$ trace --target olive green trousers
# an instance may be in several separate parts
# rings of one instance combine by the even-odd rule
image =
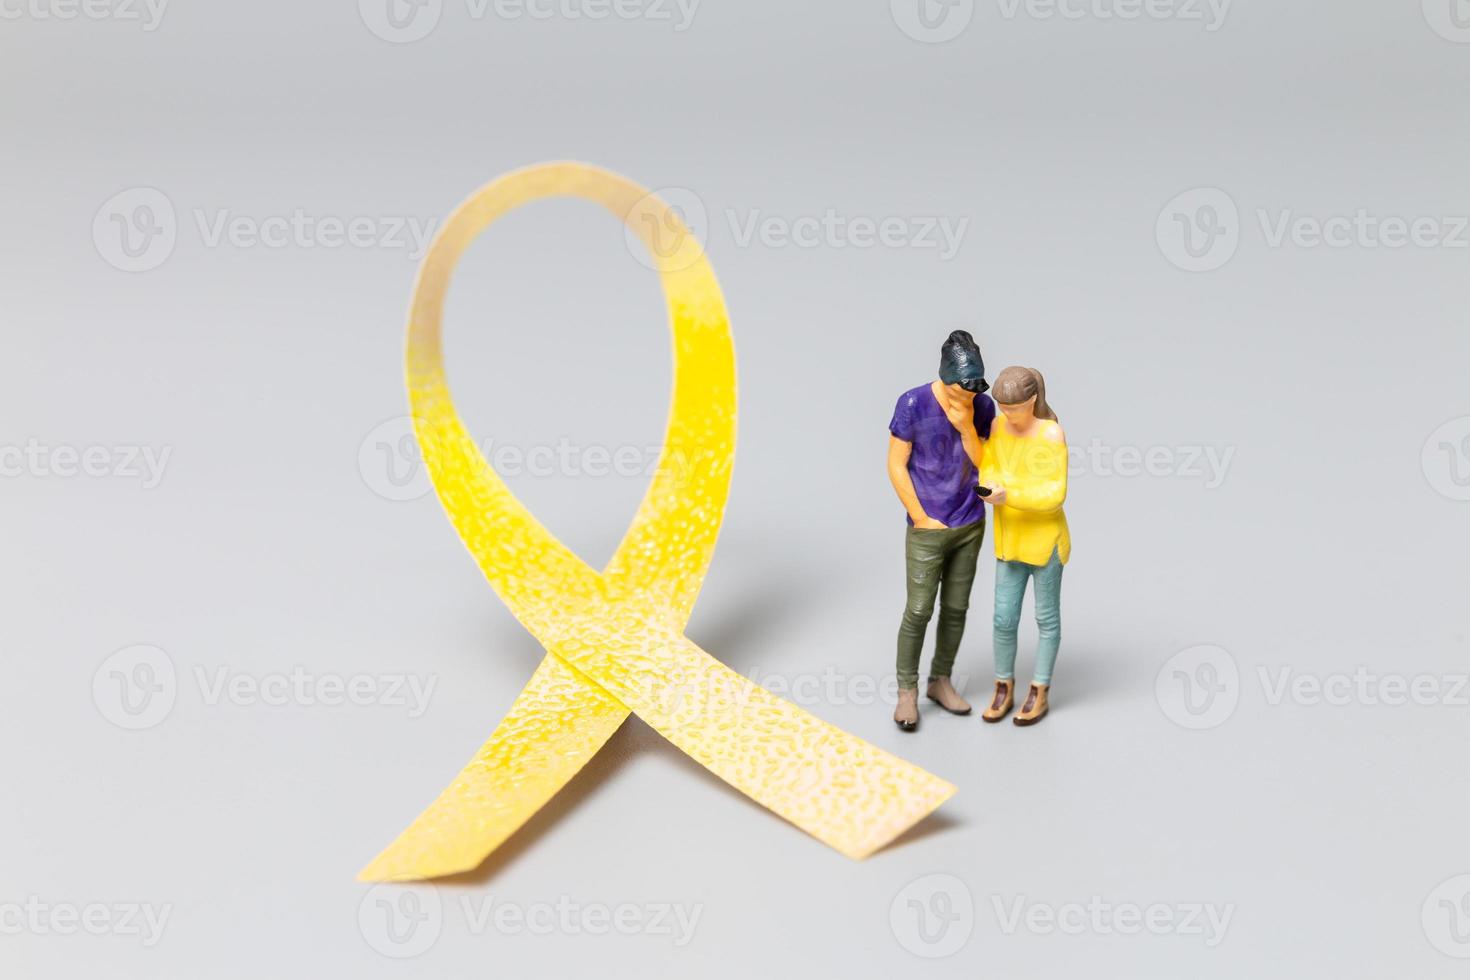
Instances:
[[[930,677],[947,677],[951,674],[963,633],[979,553],[984,537],[985,523],[983,519],[962,527],[938,529],[907,528],[905,548],[906,566],[906,603],[898,634],[897,647],[897,678],[900,689],[916,689],[924,639],[937,597],[940,605]]]

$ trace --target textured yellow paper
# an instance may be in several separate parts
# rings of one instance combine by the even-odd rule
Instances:
[[[701,246],[676,212],[643,188],[617,175],[580,163],[552,163],[510,173],[486,185],[455,211],[436,238],[419,271],[409,322],[406,375],[421,454],[447,514],[496,593],[549,653],[507,715],[451,786],[359,875],[364,880],[437,877],[474,868],[566,784],[632,712],[725,781],[849,857],[864,858],[931,812],[954,792],[954,786],[810,715],[721,664],[682,635],[712,555],[727,498],[734,453],[736,402],[735,360],[723,298]],[[495,218],[522,204],[553,196],[578,196],[603,204],[644,241],[662,280],[673,332],[674,384],[667,434],[654,478],[618,550],[600,575],[554,538],[514,496],[482,456],[454,410],[442,368],[441,325],[446,289],[462,250]]]

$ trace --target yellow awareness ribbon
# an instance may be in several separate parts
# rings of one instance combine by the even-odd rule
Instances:
[[[446,513],[495,592],[548,653],[504,719],[449,787],[358,876],[369,881],[440,877],[474,868],[560,790],[601,747],[631,712],[720,778],[848,857],[864,858],[931,813],[956,787],[813,716],[723,665],[684,636],[684,630],[710,561],[726,503],[733,463],[736,417],[735,359],[724,300],[703,248],[677,211],[639,185],[604,170],[580,163],[551,163],[511,172],[487,184],[456,209],[436,237],[418,272],[408,328],[407,383],[421,456]],[[605,206],[642,241],[661,277],[673,333],[674,383],[667,430],[655,475],[618,549],[600,575],[556,539],[509,490],[483,456],[454,409],[443,370],[441,327],[447,286],[462,251],[495,219],[521,204],[556,196],[582,197]]]

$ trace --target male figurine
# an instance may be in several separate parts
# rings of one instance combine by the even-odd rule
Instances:
[[[985,506],[976,494],[977,470],[997,410],[987,391],[982,356],[970,333],[955,330],[942,345],[938,380],[909,390],[899,397],[889,429],[888,474],[909,516],[906,535],[907,597],[897,642],[898,702],[893,721],[904,731],[914,731],[918,726],[917,680],[925,632],[938,595],[940,610],[926,695],[952,714],[967,715],[972,708],[953,687],[950,676],[963,632],[978,557],[985,530]]]

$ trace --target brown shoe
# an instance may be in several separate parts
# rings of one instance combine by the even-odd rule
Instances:
[[[964,700],[954,688],[949,677],[930,677],[927,689],[927,697],[937,703],[945,710],[953,714],[964,716],[970,714],[972,709],[970,704]]]
[[[1014,724],[1018,726],[1027,726],[1032,725],[1041,720],[1049,711],[1048,696],[1049,686],[1032,683],[1030,687],[1024,704],[1013,720]]]
[[[894,716],[894,720],[898,727],[904,731],[909,732],[915,731],[918,726],[919,718],[917,704],[917,688],[911,689],[899,689],[898,694],[898,701]]]
[[[1014,702],[1014,682],[1010,680],[997,680],[994,695],[991,703],[982,713],[982,719],[987,722],[993,723],[1001,721],[1012,709]]]

